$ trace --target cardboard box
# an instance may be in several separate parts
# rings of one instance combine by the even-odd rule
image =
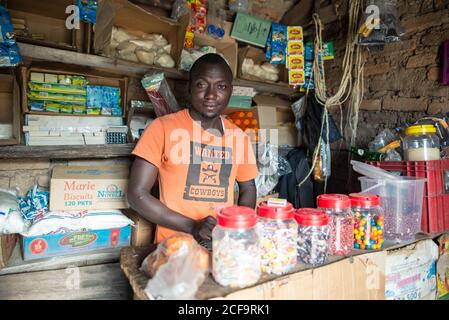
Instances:
[[[21,136],[20,117],[21,119],[20,110],[20,91],[14,75],[6,75],[0,74],[0,126],[5,125],[12,128],[12,137],[8,139],[0,139],[0,145],[11,145],[20,144]]]
[[[444,300],[449,300],[449,234],[441,236],[438,240],[439,246],[439,253],[440,255],[436,265],[437,271],[437,299]]]
[[[215,47],[218,53],[222,54],[225,59],[228,63],[232,71],[234,79],[237,77],[238,63],[238,45],[236,41],[228,36],[226,36],[219,40],[206,34],[195,34],[194,42],[196,47],[209,46]],[[225,35],[229,35],[230,30],[232,27],[232,23],[226,21],[225,30]]]
[[[179,23],[173,20],[164,17],[160,17],[126,0],[111,0],[99,2],[97,12],[97,22],[95,26],[94,47],[95,53],[100,54],[105,53],[110,44],[112,31],[113,26],[125,28],[131,35],[140,36],[144,33],[153,34],[162,34],[172,46],[171,51],[171,55],[176,63],[177,68],[180,62],[181,54],[184,44],[184,38],[189,20],[187,14],[181,18]]]
[[[128,182],[129,168],[125,166],[68,166],[66,167],[60,166],[53,169],[50,185],[50,200],[49,209],[53,211],[56,210],[83,210],[106,209],[124,209],[129,207],[126,197]]]
[[[131,237],[131,246],[148,246],[154,243],[154,240],[156,225],[148,221],[139,215],[138,213],[131,209],[124,210],[125,215],[134,222],[134,226],[132,230]]]
[[[360,300],[383,300],[384,296],[385,280],[384,267],[386,252],[380,251],[343,259],[317,268],[306,270],[280,277],[274,279],[247,289],[238,290],[228,294],[218,295],[213,294],[209,299],[216,300],[321,300],[343,300],[347,299]]]
[[[131,226],[113,229],[95,230],[58,234],[29,237],[22,237],[22,241],[23,257],[25,261],[50,257],[74,254],[100,249],[119,247],[129,246],[131,235]]]
[[[28,84],[32,72],[54,74],[72,75],[85,76],[90,86],[91,85],[110,86],[120,87],[122,114],[122,118],[126,117],[127,107],[128,77],[120,77],[112,75],[111,74],[98,71],[92,71],[86,72],[83,68],[66,66],[63,68],[54,68],[50,69],[39,66],[39,64],[36,64],[29,67],[21,67],[20,71],[21,75],[22,99],[22,111],[25,113],[49,115],[62,115],[71,116],[72,114],[41,112],[30,111],[28,107],[28,98],[27,94],[28,90]],[[90,116],[88,115],[80,115],[83,116]]]
[[[397,250],[393,250],[389,251],[386,259],[385,268],[386,281],[385,284],[385,298],[388,300],[419,300],[430,296],[435,296],[436,288],[436,273],[435,268],[438,257],[438,246],[432,240],[428,239],[416,243]]]
[[[16,245],[17,237],[14,233],[9,235],[0,235],[0,269],[6,266],[7,266],[9,260]]]
[[[66,26],[66,21],[69,16],[65,11],[68,6],[76,4],[76,0],[50,0],[40,1],[18,0],[7,0],[7,7],[11,17],[13,18],[25,20],[25,26],[29,34],[42,34],[45,40],[39,40],[33,39],[29,36],[24,36],[18,35],[17,40],[21,42],[81,52],[84,52],[85,43],[84,42],[84,31],[85,27],[84,23],[80,23],[79,29],[68,29]]]

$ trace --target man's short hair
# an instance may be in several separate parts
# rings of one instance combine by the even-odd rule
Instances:
[[[195,61],[190,70],[189,77],[189,79],[190,83],[193,79],[194,75],[198,73],[201,70],[202,66],[206,64],[211,65],[216,64],[222,66],[225,71],[229,76],[232,82],[233,76],[233,75],[232,71],[227,62],[221,55],[214,53],[209,53],[202,56]]]

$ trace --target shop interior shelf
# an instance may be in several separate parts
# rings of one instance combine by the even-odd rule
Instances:
[[[128,144],[114,145],[87,145],[65,146],[27,146],[23,145],[9,146],[4,146],[0,147],[0,159],[103,159],[119,157],[129,157],[135,145],[133,142]]]
[[[81,53],[29,44],[25,43],[19,43],[20,51],[25,60],[39,61],[43,61],[69,64],[100,69],[113,73],[119,74],[136,76],[137,75],[141,76],[149,72],[159,71],[164,73],[167,78],[188,81],[188,74],[173,68],[166,68],[155,66],[151,66],[112,58],[101,56]],[[290,95],[296,92],[286,84],[274,83],[267,83],[255,81],[251,81],[240,79],[234,79],[234,85],[253,87],[257,91],[274,93],[284,95]]]

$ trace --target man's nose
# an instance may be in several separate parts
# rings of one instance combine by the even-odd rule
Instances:
[[[217,96],[215,88],[213,86],[209,86],[206,92],[205,97],[208,99],[216,99]]]

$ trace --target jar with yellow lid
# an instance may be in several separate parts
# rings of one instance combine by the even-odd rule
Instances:
[[[404,156],[406,161],[421,161],[440,160],[440,143],[439,138],[436,133],[436,128],[432,125],[413,125],[406,129],[405,133],[406,135],[403,142]]]

